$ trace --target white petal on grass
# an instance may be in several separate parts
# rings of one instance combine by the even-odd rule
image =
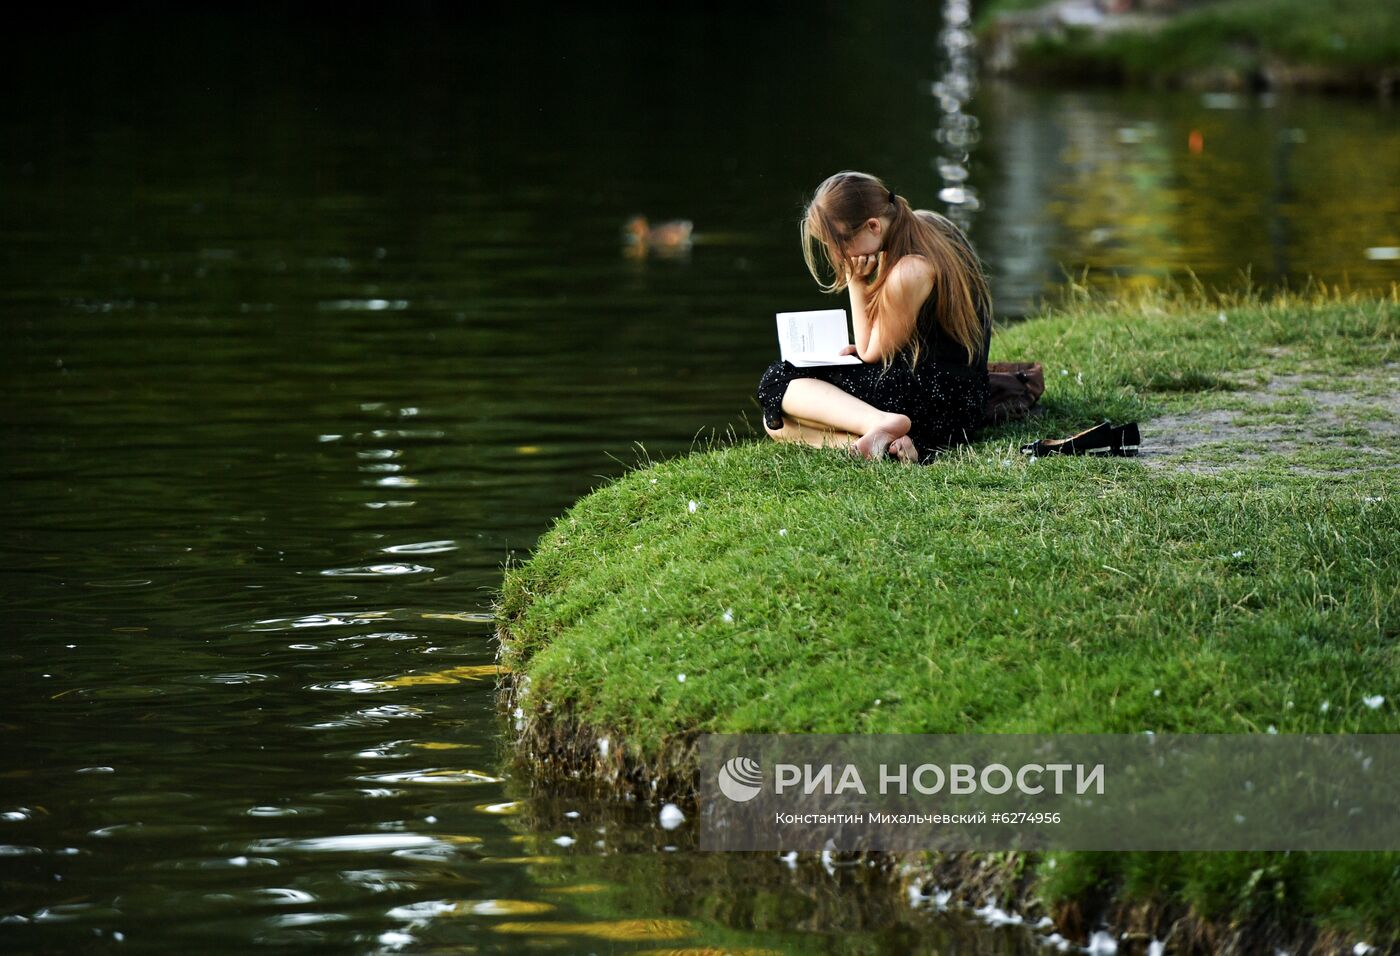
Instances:
[[[676,678],[679,683],[684,683],[686,679],[686,675],[683,673],[678,673]]]
[[[659,820],[662,827],[668,830],[672,830],[678,827],[685,820],[685,816],[678,806],[673,803],[666,803],[660,811]]]
[[[693,514],[697,511],[698,507],[698,503],[694,500],[690,500],[688,506],[689,512]]]
[[[573,845],[576,841],[573,837],[565,835],[556,838],[553,842],[561,846],[566,847]]]
[[[1368,696],[1363,698],[1363,702],[1369,709],[1378,709],[1384,703],[1385,699],[1383,695]]]
[[[1321,704],[1319,709],[1321,713],[1327,713],[1330,708],[1330,701],[1324,700]]]
[[[722,619],[727,623],[732,623],[734,619],[732,607],[723,612]]]
[[[1016,914],[1009,913],[989,903],[984,906],[974,910],[974,914],[981,918],[990,925],[1012,925],[1021,923],[1023,918]]]
[[[778,532],[779,536],[786,536],[788,532],[786,528],[780,528]]]
[[[603,737],[598,740],[597,744],[601,757],[605,759],[608,757],[610,746],[609,738]]]
[[[1117,942],[1111,935],[1102,930],[1096,930],[1090,939],[1086,951],[1091,956],[1111,956],[1117,952]]]

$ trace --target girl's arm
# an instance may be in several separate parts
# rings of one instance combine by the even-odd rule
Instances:
[[[911,255],[901,259],[887,279],[883,288],[879,319],[873,322],[868,318],[867,299],[864,277],[874,266],[874,257],[867,257],[869,264],[853,265],[849,284],[856,352],[862,361],[868,363],[879,361],[899,351],[914,335],[919,310],[933,288],[932,267],[920,256]]]
[[[864,259],[874,257],[856,257],[847,263],[850,270],[848,280],[848,288],[850,295],[855,351],[864,363],[872,330],[870,321],[867,316],[866,307],[867,300]]]

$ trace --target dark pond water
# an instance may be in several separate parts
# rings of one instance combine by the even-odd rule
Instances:
[[[1364,102],[1286,98],[1274,102],[960,87],[960,47],[941,54],[939,9],[819,7],[803,20],[719,5],[703,13],[472,16],[410,3],[375,23],[304,11],[85,19],[6,40],[7,95],[0,107],[0,302],[4,325],[4,669],[10,684],[0,716],[0,947],[19,950],[621,952],[708,946],[759,951],[1022,952],[1028,936],[890,906],[860,889],[868,878],[815,861],[698,854],[689,829],[663,830],[653,809],[539,795],[503,769],[488,606],[508,554],[524,555],[556,513],[642,456],[679,455],[707,436],[758,426],[752,386],[774,351],[773,312],[827,305],[801,268],[795,221],[805,193],[841,167],[874,170],[918,203],[961,217],[989,263],[1002,319],[1018,316],[1068,272],[1152,282],[1189,267],[1206,281],[1296,282],[1306,274],[1373,285],[1398,277],[1400,125],[1395,112]],[[695,221],[695,248],[674,257],[627,256],[619,228],[632,213]]]

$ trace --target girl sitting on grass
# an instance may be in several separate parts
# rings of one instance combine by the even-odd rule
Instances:
[[[855,342],[840,353],[857,355],[863,364],[797,367],[786,361],[773,362],[763,374],[757,390],[768,434],[776,440],[840,445],[865,458],[894,457],[901,461],[928,463],[936,452],[970,440],[983,419],[987,393],[987,360],[992,329],[990,295],[981,264],[963,232],[948,218],[927,210],[916,210],[872,175],[844,170],[821,183],[800,221],[803,252],[809,271],[825,293],[849,289]],[[822,273],[829,270],[833,279],[824,283]]]

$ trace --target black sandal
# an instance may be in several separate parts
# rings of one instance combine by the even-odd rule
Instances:
[[[1021,446],[1022,453],[1038,457],[1054,454],[1067,454],[1076,455],[1093,454],[1129,457],[1138,455],[1140,440],[1139,428],[1136,421],[1115,427],[1108,419],[1103,421],[1077,434],[1065,439],[1038,439],[1031,443]]]

